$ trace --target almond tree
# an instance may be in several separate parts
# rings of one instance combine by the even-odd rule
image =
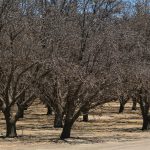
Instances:
[[[5,18],[3,26],[1,29],[0,40],[1,45],[0,46],[0,82],[0,102],[1,106],[0,107],[4,115],[6,122],[6,137],[13,137],[17,136],[16,129],[16,123],[19,119],[19,118],[23,117],[23,111],[28,108],[36,97],[33,90],[31,88],[32,83],[35,75],[36,75],[36,69],[38,65],[38,63],[34,62],[34,58],[31,58],[32,54],[30,56],[31,50],[26,50],[29,43],[27,37],[28,31],[25,24],[24,25],[25,18],[22,16],[18,7],[18,3],[13,1],[4,1],[1,5],[1,12],[2,18]],[[5,13],[4,9],[8,10]],[[29,35],[28,38],[30,38]]]
[[[102,91],[108,91],[107,88],[112,86],[117,79],[113,75],[110,80],[107,81],[108,76],[110,77],[112,72],[111,73],[110,69],[112,58],[110,58],[111,52],[108,51],[106,36],[104,36],[105,32],[101,33],[107,23],[105,23],[104,18],[109,18],[113,14],[119,11],[118,6],[114,7],[106,7],[103,13],[108,13],[101,18],[99,15],[99,10],[104,8],[105,4],[113,6],[112,4],[107,1],[100,3],[100,2],[94,7],[98,7],[96,11],[92,12],[88,12],[88,8],[92,6],[89,1],[85,1],[82,3],[70,3],[65,5],[67,9],[63,7],[60,12],[59,6],[57,9],[55,6],[49,7],[45,10],[45,14],[42,15],[41,30],[42,35],[40,36],[41,40],[41,46],[45,53],[44,55],[49,57],[42,58],[49,63],[50,74],[38,83],[39,94],[41,98],[46,100],[52,106],[55,113],[55,118],[54,125],[56,128],[56,124],[62,127],[64,117],[64,125],[62,134],[60,138],[65,138],[70,137],[70,134],[72,126],[82,111],[86,109],[90,109],[105,102],[107,102],[106,97],[101,94]],[[81,14],[77,12],[78,8],[84,11]],[[99,22],[101,25],[102,29],[99,28]],[[57,118],[60,123],[56,123]],[[101,96],[102,100],[98,101]],[[88,93],[91,89],[92,93]],[[110,97],[108,101],[112,100]],[[118,1],[114,1],[114,5],[115,3]],[[108,35],[110,33],[106,33]],[[99,5],[102,4],[103,6]]]

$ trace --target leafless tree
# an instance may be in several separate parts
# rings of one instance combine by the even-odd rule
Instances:
[[[16,123],[19,119],[19,118],[23,117],[23,113],[31,104],[36,97],[33,90],[31,89],[32,81],[34,77],[36,74],[37,63],[36,63],[32,60],[29,54],[26,50],[28,41],[24,42],[25,38],[27,40],[26,36],[28,33],[27,29],[24,23],[24,18],[21,14],[18,7],[18,3],[11,1],[3,1],[2,5],[1,6],[1,15],[3,19],[4,17],[3,24],[3,25],[1,29],[0,40],[1,45],[0,48],[0,97],[1,109],[4,115],[6,122],[6,136],[9,137],[13,137],[17,136],[16,129]]]

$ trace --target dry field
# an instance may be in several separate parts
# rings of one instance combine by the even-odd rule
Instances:
[[[17,128],[18,138],[12,139],[4,138],[5,132],[5,122],[2,113],[0,115],[0,150],[10,149],[12,150],[20,150],[24,148],[22,147],[30,146],[26,149],[42,150],[39,145],[45,145],[47,144],[53,147],[52,149],[58,148],[55,145],[59,145],[61,150],[64,145],[75,145],[73,146],[80,145],[90,144],[96,145],[96,143],[100,143],[100,144],[104,145],[104,143],[116,143],[129,142],[133,142],[150,138],[150,133],[141,131],[142,122],[139,107],[137,111],[131,111],[131,103],[128,103],[123,114],[118,114],[118,109],[119,105],[115,103],[109,103],[104,106],[103,109],[97,109],[90,112],[90,121],[87,123],[82,122],[82,118],[79,118],[75,124],[72,131],[72,138],[63,141],[58,139],[62,129],[57,129],[53,128],[53,121],[54,117],[45,115],[46,114],[46,110],[43,105],[39,104],[35,106],[31,106],[25,113],[25,118],[17,122]],[[19,149],[18,149],[18,145],[21,145]],[[34,145],[38,145],[38,149],[36,146]],[[35,146],[37,148],[32,148]]]

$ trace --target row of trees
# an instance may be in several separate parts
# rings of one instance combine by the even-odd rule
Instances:
[[[150,32],[150,17],[148,13],[148,1],[143,2],[138,1],[132,11],[128,9],[130,4],[120,0],[28,0],[2,0],[0,3],[0,108],[4,115],[6,122],[6,137],[17,137],[16,128],[16,122],[23,117],[24,112],[33,102],[36,98],[40,98],[41,101],[54,111],[55,115],[54,127],[64,127],[60,139],[69,138],[73,124],[77,120],[81,113],[86,114],[89,110],[98,106],[116,99],[120,96],[135,97],[140,103],[144,122],[143,129],[147,129],[149,122],[148,110],[149,110],[149,81],[150,46],[149,42]]]

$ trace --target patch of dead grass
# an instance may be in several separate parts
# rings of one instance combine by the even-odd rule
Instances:
[[[82,122],[82,117],[79,118],[73,127],[72,134],[72,138],[62,141],[58,139],[61,133],[62,129],[55,129],[53,126],[54,116],[46,116],[46,108],[40,104],[36,105],[36,108],[33,104],[25,113],[25,118],[20,120],[17,124],[17,132],[19,137],[14,139],[9,139],[4,138],[5,132],[5,121],[1,112],[0,117],[0,134],[1,132],[0,144],[7,144],[10,142],[19,143],[17,142],[26,143],[37,143],[42,142],[40,143],[48,142],[77,144],[82,143],[96,143],[116,141],[128,141],[137,140],[143,138],[150,138],[149,132],[143,132],[140,130],[142,125],[142,121],[139,109],[133,112],[131,110],[131,103],[127,104],[124,114],[118,114],[118,103],[113,102],[105,105],[102,110],[100,109],[92,110],[89,117],[90,121],[86,123]]]

